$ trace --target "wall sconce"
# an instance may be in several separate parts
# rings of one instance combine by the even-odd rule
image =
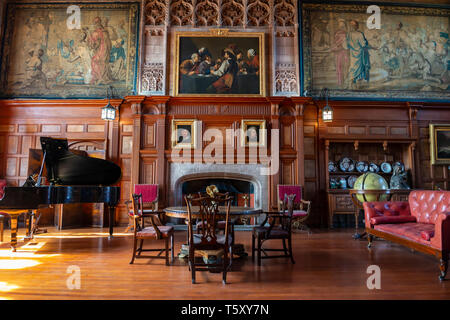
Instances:
[[[322,111],[322,118],[323,122],[332,122],[333,120],[333,110],[331,106],[329,106],[328,101],[329,94],[327,88],[324,88],[322,91],[322,96],[324,96],[326,100],[326,104]]]
[[[115,107],[111,105],[110,101],[113,94],[113,90],[112,86],[109,86],[107,89],[107,95],[108,101],[107,105],[102,108],[102,111],[101,116],[102,120],[115,120],[117,111]]]

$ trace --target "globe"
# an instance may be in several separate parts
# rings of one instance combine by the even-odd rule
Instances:
[[[387,181],[381,176],[375,173],[365,173],[358,177],[354,184],[353,189],[358,190],[385,190],[389,189]],[[368,194],[364,195],[358,194],[356,196],[358,200],[362,203],[367,199],[367,201],[377,201],[377,195],[373,194]],[[388,195],[383,195],[379,197],[379,201],[385,201]],[[365,200],[364,198],[365,195]]]

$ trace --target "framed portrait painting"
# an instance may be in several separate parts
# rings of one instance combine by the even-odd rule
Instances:
[[[112,86],[118,96],[133,95],[136,88],[139,18],[139,3],[61,3],[9,4],[7,8],[7,21],[3,46],[0,79],[2,96],[9,98],[104,98],[107,94],[107,88]]]
[[[266,124],[265,120],[241,120],[241,146],[246,147],[251,146],[255,146],[266,147],[266,134],[267,136],[266,128]]]
[[[450,124],[430,124],[430,143],[431,165],[450,164]]]
[[[218,96],[265,96],[264,51],[264,33],[240,32],[233,32],[222,29],[213,29],[208,32],[175,32],[176,52],[174,67],[174,88],[176,96],[191,95]]]
[[[172,119],[172,135],[171,139],[172,143],[172,148],[185,148],[196,149],[196,120],[190,119]]]
[[[333,98],[400,100],[450,100],[450,76],[449,51],[450,9],[446,7],[385,5],[379,5],[381,23],[379,28],[369,28],[371,14],[367,13],[368,5],[360,2],[351,4],[337,3],[302,3],[302,44],[304,72],[303,81],[303,90],[316,97],[323,88],[327,88]]]

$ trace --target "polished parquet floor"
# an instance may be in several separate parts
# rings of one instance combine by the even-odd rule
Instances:
[[[172,266],[167,267],[161,259],[140,259],[130,266],[132,235],[124,233],[124,228],[115,228],[115,238],[109,241],[106,229],[90,228],[58,231],[50,229],[50,233],[36,236],[35,240],[25,245],[20,240],[17,252],[11,254],[8,242],[0,243],[0,299],[227,299],[400,299],[450,299],[450,279],[441,283],[438,279],[438,263],[434,258],[379,239],[370,251],[366,248],[366,241],[352,240],[352,230],[313,230],[313,234],[299,233],[294,234],[294,253],[296,264],[292,265],[288,259],[271,259],[262,261],[262,266],[258,267],[249,257],[238,260],[229,274],[227,286],[221,283],[221,274],[197,272],[197,284],[191,284],[190,272],[185,261],[177,258]],[[369,276],[366,271],[369,265],[378,265],[381,271],[381,289],[368,290],[366,283]],[[80,288],[68,289],[71,279],[67,269],[80,271]],[[247,231],[237,231],[237,243],[243,243],[250,252],[251,234]],[[176,236],[176,253],[185,239],[185,232],[177,231]],[[5,230],[5,241],[9,240],[9,230]]]

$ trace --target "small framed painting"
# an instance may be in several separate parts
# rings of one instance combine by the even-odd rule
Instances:
[[[450,164],[450,124],[430,124],[430,143],[431,165]]]
[[[266,125],[265,120],[242,120],[241,125],[241,146],[257,146],[266,147]]]
[[[196,145],[196,120],[190,119],[172,119],[172,148],[190,148],[195,149]]]

